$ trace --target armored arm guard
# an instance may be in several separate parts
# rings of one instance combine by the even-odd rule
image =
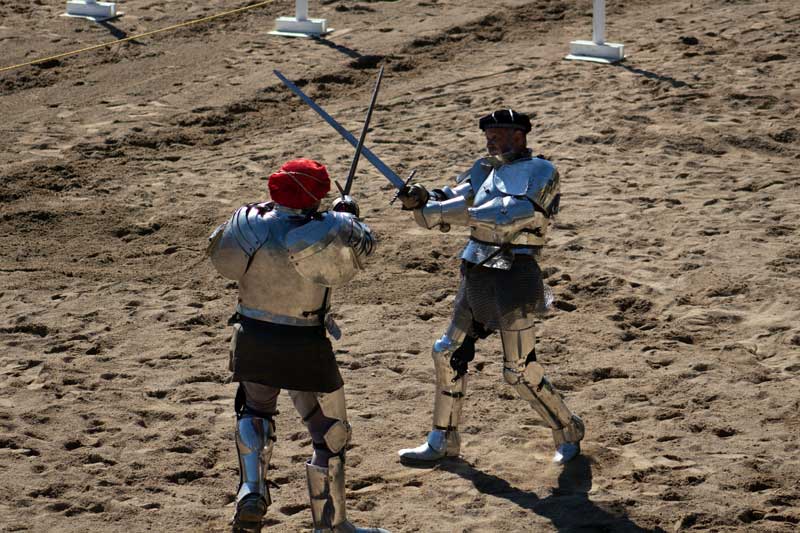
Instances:
[[[238,281],[246,272],[254,254],[269,239],[269,227],[259,215],[267,204],[251,204],[239,208],[228,221],[217,228],[209,238],[207,253],[217,271],[226,278]]]
[[[495,198],[479,207],[468,209],[468,223],[471,227],[489,230],[499,236],[512,235],[529,226],[538,227],[547,223],[546,218],[542,213],[536,210],[534,204],[527,198],[520,198],[508,196]],[[504,241],[503,236],[499,240]]]
[[[458,196],[451,199],[443,201],[430,201],[423,207],[414,211],[414,216],[417,224],[428,229],[431,229],[438,226],[443,227],[447,225],[468,225],[468,201],[462,196]]]
[[[458,181],[455,187],[445,186],[439,189],[433,189],[431,193],[435,200],[442,201],[458,197],[460,196],[465,198],[470,199],[475,195],[471,183],[467,178],[462,181]],[[462,179],[463,174],[457,178],[458,179]]]
[[[467,171],[458,176],[454,187],[446,186],[440,189],[435,189],[431,192],[432,198],[426,205],[414,211],[415,222],[422,227],[429,229],[436,227],[444,228],[450,224],[459,225],[467,225],[467,219],[466,208],[471,205],[478,187],[485,180],[492,168],[484,159],[480,159]]]

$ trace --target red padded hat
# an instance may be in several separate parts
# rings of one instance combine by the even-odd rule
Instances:
[[[295,209],[306,209],[312,207],[324,197],[330,189],[330,179],[326,167],[317,161],[308,159],[296,159],[284,163],[277,172],[273,173],[269,178],[268,185],[272,200],[281,205]]]

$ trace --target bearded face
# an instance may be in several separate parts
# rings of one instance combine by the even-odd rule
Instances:
[[[504,128],[487,128],[485,131],[486,143],[486,147],[489,154],[495,156],[510,152],[518,152],[526,149],[526,136],[524,132],[518,129]]]

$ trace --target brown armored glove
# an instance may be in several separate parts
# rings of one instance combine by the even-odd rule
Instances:
[[[414,210],[425,206],[430,196],[425,187],[419,184],[415,184],[412,186],[406,186],[399,192],[397,198],[401,201],[403,210]]]

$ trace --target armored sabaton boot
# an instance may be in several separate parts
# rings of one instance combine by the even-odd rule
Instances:
[[[461,440],[458,429],[466,388],[466,375],[459,376],[450,365],[450,359],[458,344],[446,334],[435,343],[432,352],[436,373],[436,389],[433,413],[433,429],[428,435],[426,442],[419,447],[399,450],[401,463],[413,465],[433,464],[447,456],[459,456]]]
[[[553,457],[552,461],[557,464],[565,464],[581,453],[580,442],[583,438],[585,433],[585,427],[583,421],[576,415],[571,415],[570,422],[562,428],[553,430],[553,435],[556,451]]]
[[[544,369],[536,360],[535,351],[535,336],[533,327],[525,330],[513,331],[501,331],[501,337],[504,353],[504,378],[517,392],[520,397],[526,400],[552,430],[556,450],[552,460],[555,464],[563,464],[571,460],[580,453],[580,442],[584,436],[585,431],[583,421],[571,412],[560,395],[545,376]]]
[[[308,485],[314,529],[314,533],[390,533],[382,528],[357,528],[346,519],[346,509],[345,486],[344,463],[341,457],[336,456],[329,459],[329,464],[328,468],[321,467],[308,463],[306,465]]]
[[[275,440],[275,426],[272,420],[254,416],[245,412],[237,421],[236,432],[236,439],[240,470],[240,487],[237,495],[236,510],[233,521],[233,533],[260,533],[263,518],[271,501],[267,484],[267,474]]]

